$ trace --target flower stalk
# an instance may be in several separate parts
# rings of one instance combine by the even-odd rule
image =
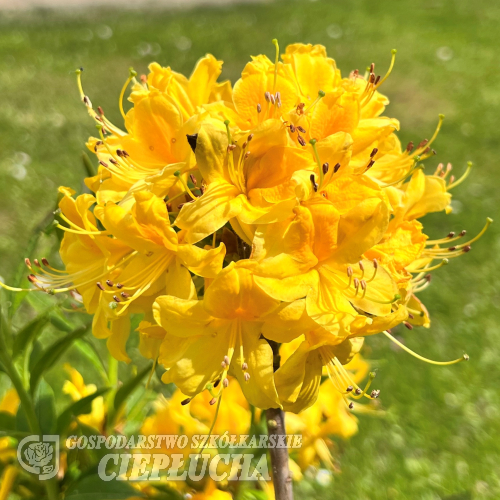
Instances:
[[[272,476],[276,500],[293,500],[293,494],[292,479],[289,468],[289,459],[287,446],[283,447],[273,447],[269,449],[272,469]],[[269,438],[273,436],[273,440],[278,443],[281,436],[286,436],[285,421],[285,413],[282,409],[276,408],[271,408],[266,410],[266,419]],[[280,365],[279,344],[273,341],[268,341],[273,351],[273,370],[276,371]]]

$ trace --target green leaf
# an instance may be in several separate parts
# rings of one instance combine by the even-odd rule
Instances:
[[[15,426],[17,431],[20,432],[31,433],[30,425],[29,424],[22,403],[18,406],[18,410],[15,419],[16,417],[16,422]]]
[[[6,412],[0,412],[0,431],[11,431],[16,429],[16,416]]]
[[[12,358],[15,359],[23,352],[32,340],[40,334],[43,329],[47,324],[49,320],[48,313],[40,315],[32,321],[25,325],[22,329],[18,331],[14,339]]]
[[[35,339],[33,343],[32,349],[30,354],[29,363],[29,371],[31,372],[33,368],[37,363],[40,359],[43,353],[43,347],[41,342]]]
[[[89,325],[84,325],[77,328],[67,335],[52,344],[43,351],[40,357],[31,370],[30,385],[31,393],[34,393],[41,378],[45,371],[53,366],[67,349],[71,346],[74,341],[81,337],[87,332]]]
[[[98,397],[109,391],[109,388],[101,388],[95,392],[75,402],[65,409],[60,415],[57,420],[57,433],[61,435],[78,415],[91,413],[92,409],[92,402]]]
[[[94,344],[87,337],[82,339],[78,339],[75,343],[75,347],[79,352],[83,358],[85,358],[94,366],[97,371],[101,376],[104,383],[108,383],[108,376],[104,365],[101,357]]]
[[[69,333],[73,331],[74,327],[74,326],[67,322],[61,314],[57,314],[56,312],[52,312],[49,316],[50,321],[54,327],[55,326],[58,330]]]
[[[68,490],[65,496],[65,500],[124,500],[130,498],[144,498],[143,494],[131,486],[126,482],[113,480],[111,481],[104,481],[97,475],[91,475],[84,478]]]
[[[142,370],[133,378],[125,383],[116,393],[114,400],[114,407],[115,411],[118,411],[127,398],[132,392],[141,382],[146,375],[152,370],[152,364],[149,364]]]
[[[86,173],[88,177],[92,177],[96,175],[97,174],[97,170],[93,163],[91,161],[87,153],[82,151],[82,159],[84,168]]]
[[[56,413],[54,392],[51,386],[42,378],[36,392],[35,399],[35,411],[43,434],[54,434],[56,426]]]

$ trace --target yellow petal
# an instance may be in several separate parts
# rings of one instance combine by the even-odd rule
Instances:
[[[351,263],[359,261],[361,255],[380,241],[384,235],[389,222],[389,211],[387,205],[381,200],[376,198],[372,198],[364,201],[352,209],[340,219],[339,226],[338,246],[333,255],[338,262],[346,262]]]
[[[243,361],[239,356],[239,350],[236,348],[236,362],[232,362],[230,373],[236,377],[248,402],[257,407],[263,409],[281,407],[275,385],[273,373],[273,353],[269,344],[266,340],[260,339],[259,327],[253,329],[251,324],[242,323],[242,333],[244,360],[248,366],[247,372],[250,376],[250,380],[246,381],[241,366]]]
[[[300,206],[294,209],[295,216],[292,220],[281,223],[259,226],[253,242],[254,246],[252,259],[258,262],[253,267],[254,273],[260,276],[279,279],[300,274],[306,272],[317,264],[317,259],[313,251],[313,245],[315,245],[315,229],[310,211]]]
[[[288,277],[283,279],[270,278],[259,276],[255,276],[255,281],[259,287],[263,290],[270,296],[276,299],[288,302],[292,302],[298,299],[305,297],[314,286],[318,279],[316,270],[312,270],[297,276]]]
[[[210,235],[221,227],[227,222],[241,212],[242,200],[238,189],[231,184],[221,181],[212,183],[204,194],[193,202],[183,206],[175,222],[176,226],[187,231],[185,238],[185,242],[193,244]]]
[[[250,166],[247,175],[247,190],[267,188],[277,186],[290,179],[293,173],[298,170],[314,169],[316,164],[307,150],[290,147],[277,146],[271,148],[257,161]],[[251,149],[254,143],[253,139],[248,148]]]
[[[233,95],[233,101],[237,111],[247,129],[258,124],[259,116],[256,105],[261,104],[262,108],[262,114],[266,116],[271,105],[266,102],[264,96],[265,92],[280,92],[282,104],[281,108],[274,107],[273,118],[279,118],[284,110],[290,110],[298,101],[298,91],[293,80],[293,76],[290,66],[286,66],[282,63],[278,63],[278,74],[276,85],[274,83],[274,64],[265,56],[259,55],[246,65],[242,73],[242,77],[238,80],[234,86]]]
[[[212,55],[208,54],[206,56],[198,61],[192,74],[189,80],[188,89],[189,96],[194,106],[200,106],[208,102],[211,93],[222,70],[222,61],[217,61]]]
[[[317,97],[319,89],[325,92],[331,91],[339,82],[339,77],[334,60],[326,56],[326,50],[324,46],[318,45],[293,44],[287,46],[286,51],[282,58],[285,63],[289,63],[293,68],[302,96],[310,100],[314,100]]]
[[[168,267],[166,270],[166,284],[164,293],[177,297],[188,300],[196,299],[197,297],[196,289],[188,269],[182,265],[179,259],[175,259]]]
[[[230,180],[227,168],[227,154],[228,140],[227,133],[222,123],[211,122],[203,124],[198,133],[195,153],[197,161],[197,165],[206,183],[210,185],[212,182],[223,179]]]
[[[207,250],[191,245],[183,244],[179,245],[177,255],[183,265],[196,275],[208,278],[215,278],[222,268],[225,255],[225,246],[222,242],[217,248]]]
[[[166,334],[166,331],[161,327],[155,324],[153,324],[147,321],[141,321],[137,329],[139,332],[139,349],[141,354],[148,359],[156,360],[158,357],[161,345]]]
[[[228,322],[225,327],[217,332],[217,338],[212,337],[212,335],[205,335],[200,337],[195,340],[188,346],[183,355],[161,379],[165,382],[173,382],[182,392],[188,396],[193,396],[204,390],[207,383],[212,382],[219,376],[222,370],[221,363],[228,351],[230,336],[230,325]]]
[[[382,139],[388,136],[395,131],[399,130],[399,123],[396,119],[385,117],[380,117],[378,118],[364,119],[359,122],[357,128],[352,132],[353,144],[353,155],[357,154],[370,146],[374,141]]]
[[[230,265],[223,270],[205,291],[204,304],[206,311],[214,317],[218,318],[231,319],[241,318],[250,321],[261,318],[276,308],[280,303],[270,297],[260,288],[255,283],[252,273],[247,269]]]
[[[187,300],[172,296],[159,296],[153,305],[153,312],[156,322],[166,330],[170,334],[181,337],[185,337],[199,335],[205,335],[211,333],[207,330],[207,326],[213,322],[213,318],[206,311],[203,306],[203,301],[197,300]]]
[[[119,361],[123,361],[127,363],[131,361],[126,351],[126,345],[130,332],[130,318],[128,314],[126,314],[111,322],[111,335],[107,341],[107,348],[112,356]]]
[[[268,339],[273,340],[279,343],[288,343],[303,334],[307,331],[315,327],[314,323],[307,315],[305,300],[303,299],[288,303],[284,303],[277,309],[267,317],[265,322],[262,327],[262,334]]]

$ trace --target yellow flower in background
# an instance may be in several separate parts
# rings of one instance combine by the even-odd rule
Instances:
[[[0,500],[7,500],[14,484],[16,478],[18,474],[18,468],[13,465],[8,465],[4,469],[0,478]]]
[[[197,397],[192,400],[188,406],[191,414],[200,421],[206,424],[208,429],[213,425],[212,433],[221,435],[226,431],[231,435],[241,435],[248,434],[251,422],[250,406],[236,379],[231,377],[224,391],[221,401],[218,414],[216,419],[216,405],[210,403],[212,400],[212,396],[209,391],[204,391]]]
[[[74,402],[79,401],[79,400],[96,392],[97,388],[94,384],[85,384],[83,377],[77,370],[66,363],[63,367],[71,379],[65,381],[63,387],[63,392],[69,395]],[[105,405],[104,399],[101,395],[92,400],[92,409],[90,413],[77,416],[79,421],[88,426],[92,427],[102,433],[104,430],[106,414],[107,411]]]
[[[0,411],[8,414],[14,416],[16,415],[19,407],[20,401],[19,397],[15,389],[11,388],[6,391],[0,403]],[[0,462],[6,462],[16,457],[16,451],[11,439],[8,437],[0,438]],[[15,478],[13,471],[8,472],[6,468],[4,473],[5,477],[2,482],[5,480],[7,484],[9,480]]]
[[[192,500],[231,500],[233,497],[231,493],[227,491],[223,491],[217,488],[216,484],[213,480],[208,480],[205,488],[202,492],[198,492],[194,493],[191,497]]]

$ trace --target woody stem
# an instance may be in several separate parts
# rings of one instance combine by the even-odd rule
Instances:
[[[293,496],[292,479],[289,468],[289,462],[288,449],[285,447],[281,448],[275,447],[269,449],[272,468],[272,475],[274,486],[276,500],[293,500]],[[266,410],[266,418],[269,438],[273,437],[274,442],[279,442],[279,436],[286,436],[285,423],[285,413],[282,409],[276,408],[271,408]],[[268,341],[273,351],[273,370],[276,371],[280,365],[279,344],[273,341]]]

